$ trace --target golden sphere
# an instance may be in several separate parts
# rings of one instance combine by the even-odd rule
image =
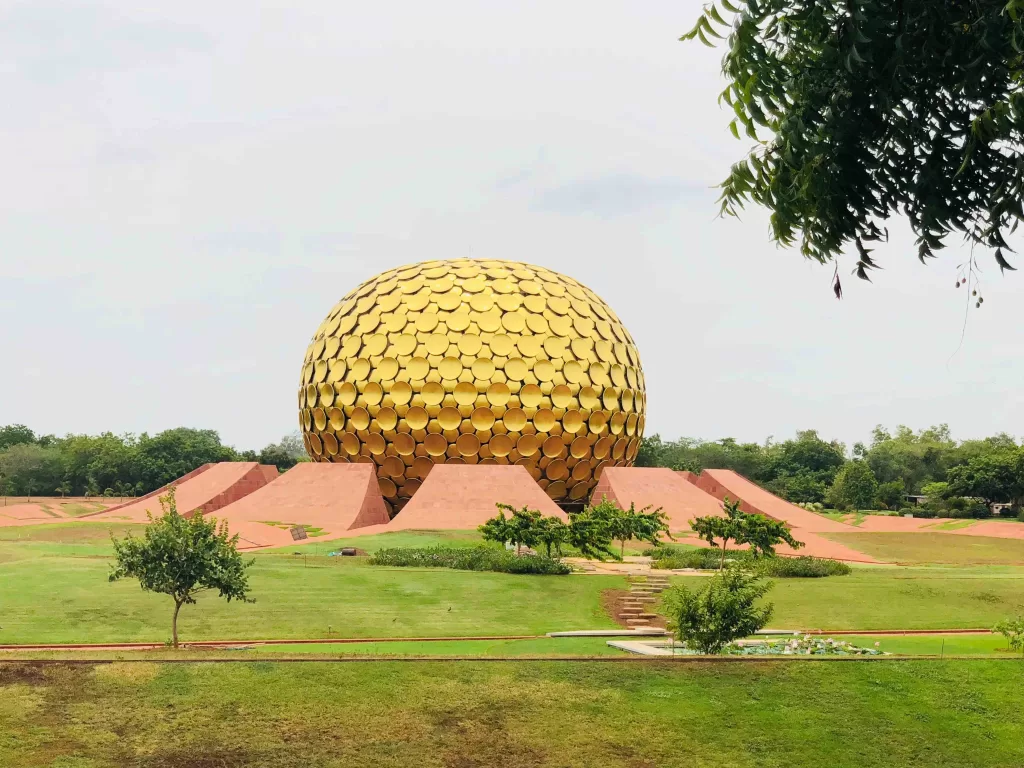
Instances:
[[[460,259],[425,262],[390,270],[372,278],[341,299],[318,328],[306,353],[298,395],[301,427],[307,452],[314,461],[375,463],[381,489],[393,513],[401,509],[435,463],[522,464],[555,501],[583,501],[589,496],[604,466],[628,466],[635,460],[644,428],[646,399],[642,367],[633,339],[612,310],[597,295],[577,281],[541,267],[510,261]]]

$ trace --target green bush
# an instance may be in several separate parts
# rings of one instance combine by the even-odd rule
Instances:
[[[851,571],[850,566],[840,561],[807,556],[795,557],[771,557],[753,558],[747,550],[736,550],[727,553],[726,562],[728,566],[740,564],[766,576],[785,578],[816,578],[840,575],[848,575]],[[718,549],[685,549],[668,546],[660,546],[646,550],[644,554],[652,557],[652,567],[660,569],[683,569],[718,570],[721,553]]]
[[[519,574],[565,575],[571,573],[571,568],[559,560],[542,555],[519,556],[505,550],[489,547],[451,547],[437,546],[426,548],[390,548],[378,550],[368,561],[372,565],[399,567],[424,567],[479,571],[490,571]]]
[[[726,569],[695,589],[684,586],[673,587],[665,592],[662,602],[669,628],[687,647],[706,654],[716,654],[734,640],[751,635],[764,627],[772,615],[772,604],[762,605],[755,604],[771,589],[771,582],[761,582],[756,575],[737,569]]]
[[[780,557],[760,559],[757,563],[757,571],[766,576],[784,578],[818,578],[830,576],[847,575],[851,572],[850,566],[843,562],[831,559],[803,556],[791,558]]]

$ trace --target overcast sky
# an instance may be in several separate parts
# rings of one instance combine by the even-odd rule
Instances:
[[[908,228],[892,224],[893,241],[875,254],[885,268],[870,286],[849,275],[854,258],[840,264],[847,298],[836,302],[829,287],[832,272],[770,243],[765,213],[750,209],[742,220],[716,218],[715,186],[746,149],[727,132],[728,114],[717,107],[720,51],[677,41],[699,10],[698,0],[365,2],[60,2],[0,3],[0,418],[46,433],[151,432],[182,425],[215,429],[237,448],[259,447],[296,427],[295,389],[308,339],[335,302],[356,284],[386,268],[421,260],[464,256],[525,260],[566,273],[589,285],[615,309],[638,342],[649,390],[648,434],[758,440],[810,428],[848,443],[869,438],[873,425],[949,423],[956,437],[1022,432],[1024,366],[1020,327],[1021,273],[1001,279],[990,254],[983,255],[985,307],[970,313],[963,348],[964,292],[955,290],[956,268],[966,252],[956,243],[927,268],[917,262]]]

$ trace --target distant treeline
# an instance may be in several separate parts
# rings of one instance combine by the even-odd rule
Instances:
[[[661,466],[696,472],[709,468],[733,469],[776,494],[793,502],[818,503],[841,509],[898,509],[909,505],[908,496],[928,496],[924,511],[984,517],[996,505],[1011,505],[1015,513],[1024,502],[1024,449],[1010,435],[1000,434],[983,439],[955,441],[946,425],[916,431],[901,425],[893,434],[880,426],[874,429],[870,445],[858,442],[848,451],[843,442],[822,440],[814,430],[800,431],[794,439],[778,442],[740,443],[730,438],[714,441],[685,438],[666,442],[658,434],[644,439],[636,464],[643,466]]]
[[[0,426],[0,495],[106,495],[127,496],[148,493],[206,463],[225,461],[256,461],[277,466],[282,472],[307,458],[299,434],[290,435],[258,451],[239,451],[222,443],[216,431],[185,428],[170,429],[155,435],[117,435],[110,433],[98,435],[37,436],[31,429],[23,425]]]

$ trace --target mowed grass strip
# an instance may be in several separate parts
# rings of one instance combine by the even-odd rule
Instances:
[[[0,764],[8,768],[86,765],[90,768],[248,766],[282,768],[351,766],[482,766],[595,768],[629,766],[697,768],[827,766],[834,768],[947,765],[1010,768],[1024,764],[1024,728],[1019,708],[1024,666],[1006,662],[882,662],[861,663],[665,664],[612,665],[595,663],[435,663],[163,665],[153,663],[41,668],[0,665]]]
[[[918,532],[850,532],[820,534],[827,538],[869,555],[883,562],[906,564],[925,564],[930,563],[968,565],[1024,565],[1024,539],[1013,539],[922,531]]]
[[[767,597],[775,609],[769,627],[781,629],[812,629],[835,630],[988,628],[1003,618],[1024,613],[1024,568],[903,568],[857,567],[850,575],[815,579],[772,579],[774,587]],[[673,577],[672,583],[683,583],[699,589],[706,576]]]
[[[494,635],[542,635],[551,630],[615,628],[614,620],[602,611],[600,595],[604,588],[625,588],[625,579],[617,576],[571,576],[553,577],[444,570],[393,569],[369,566],[363,558],[337,558],[282,555],[259,555],[249,573],[255,604],[228,603],[209,593],[200,597],[198,605],[184,607],[178,623],[182,640],[349,637],[408,637]],[[61,555],[58,546],[47,542],[19,544],[0,541],[0,603],[3,607],[0,644],[163,641],[169,638],[172,603],[169,597],[143,592],[134,580],[107,583],[110,561],[99,544],[68,544],[76,556]]]
[[[196,606],[185,606],[180,620],[183,640],[348,637],[402,637],[500,635],[537,635],[556,630],[608,628],[617,626],[601,608],[601,590],[626,588],[624,577],[584,575],[556,577],[442,570],[394,569],[368,566],[364,558],[325,557],[330,547],[309,545],[256,555],[251,577],[255,604],[226,603],[209,594]],[[123,535],[125,524],[67,523],[0,529],[0,644],[30,643],[161,642],[169,638],[170,599],[141,591],[135,581],[107,582],[111,551],[109,534]],[[862,567],[847,576],[818,579],[777,579],[769,599],[776,605],[771,627],[834,630],[983,628],[1024,611],[1024,569],[1004,566]],[[367,548],[461,542],[476,544],[476,535],[403,532],[351,539]],[[707,577],[673,576],[673,583],[704,584]],[[972,538],[931,533],[942,540]]]

